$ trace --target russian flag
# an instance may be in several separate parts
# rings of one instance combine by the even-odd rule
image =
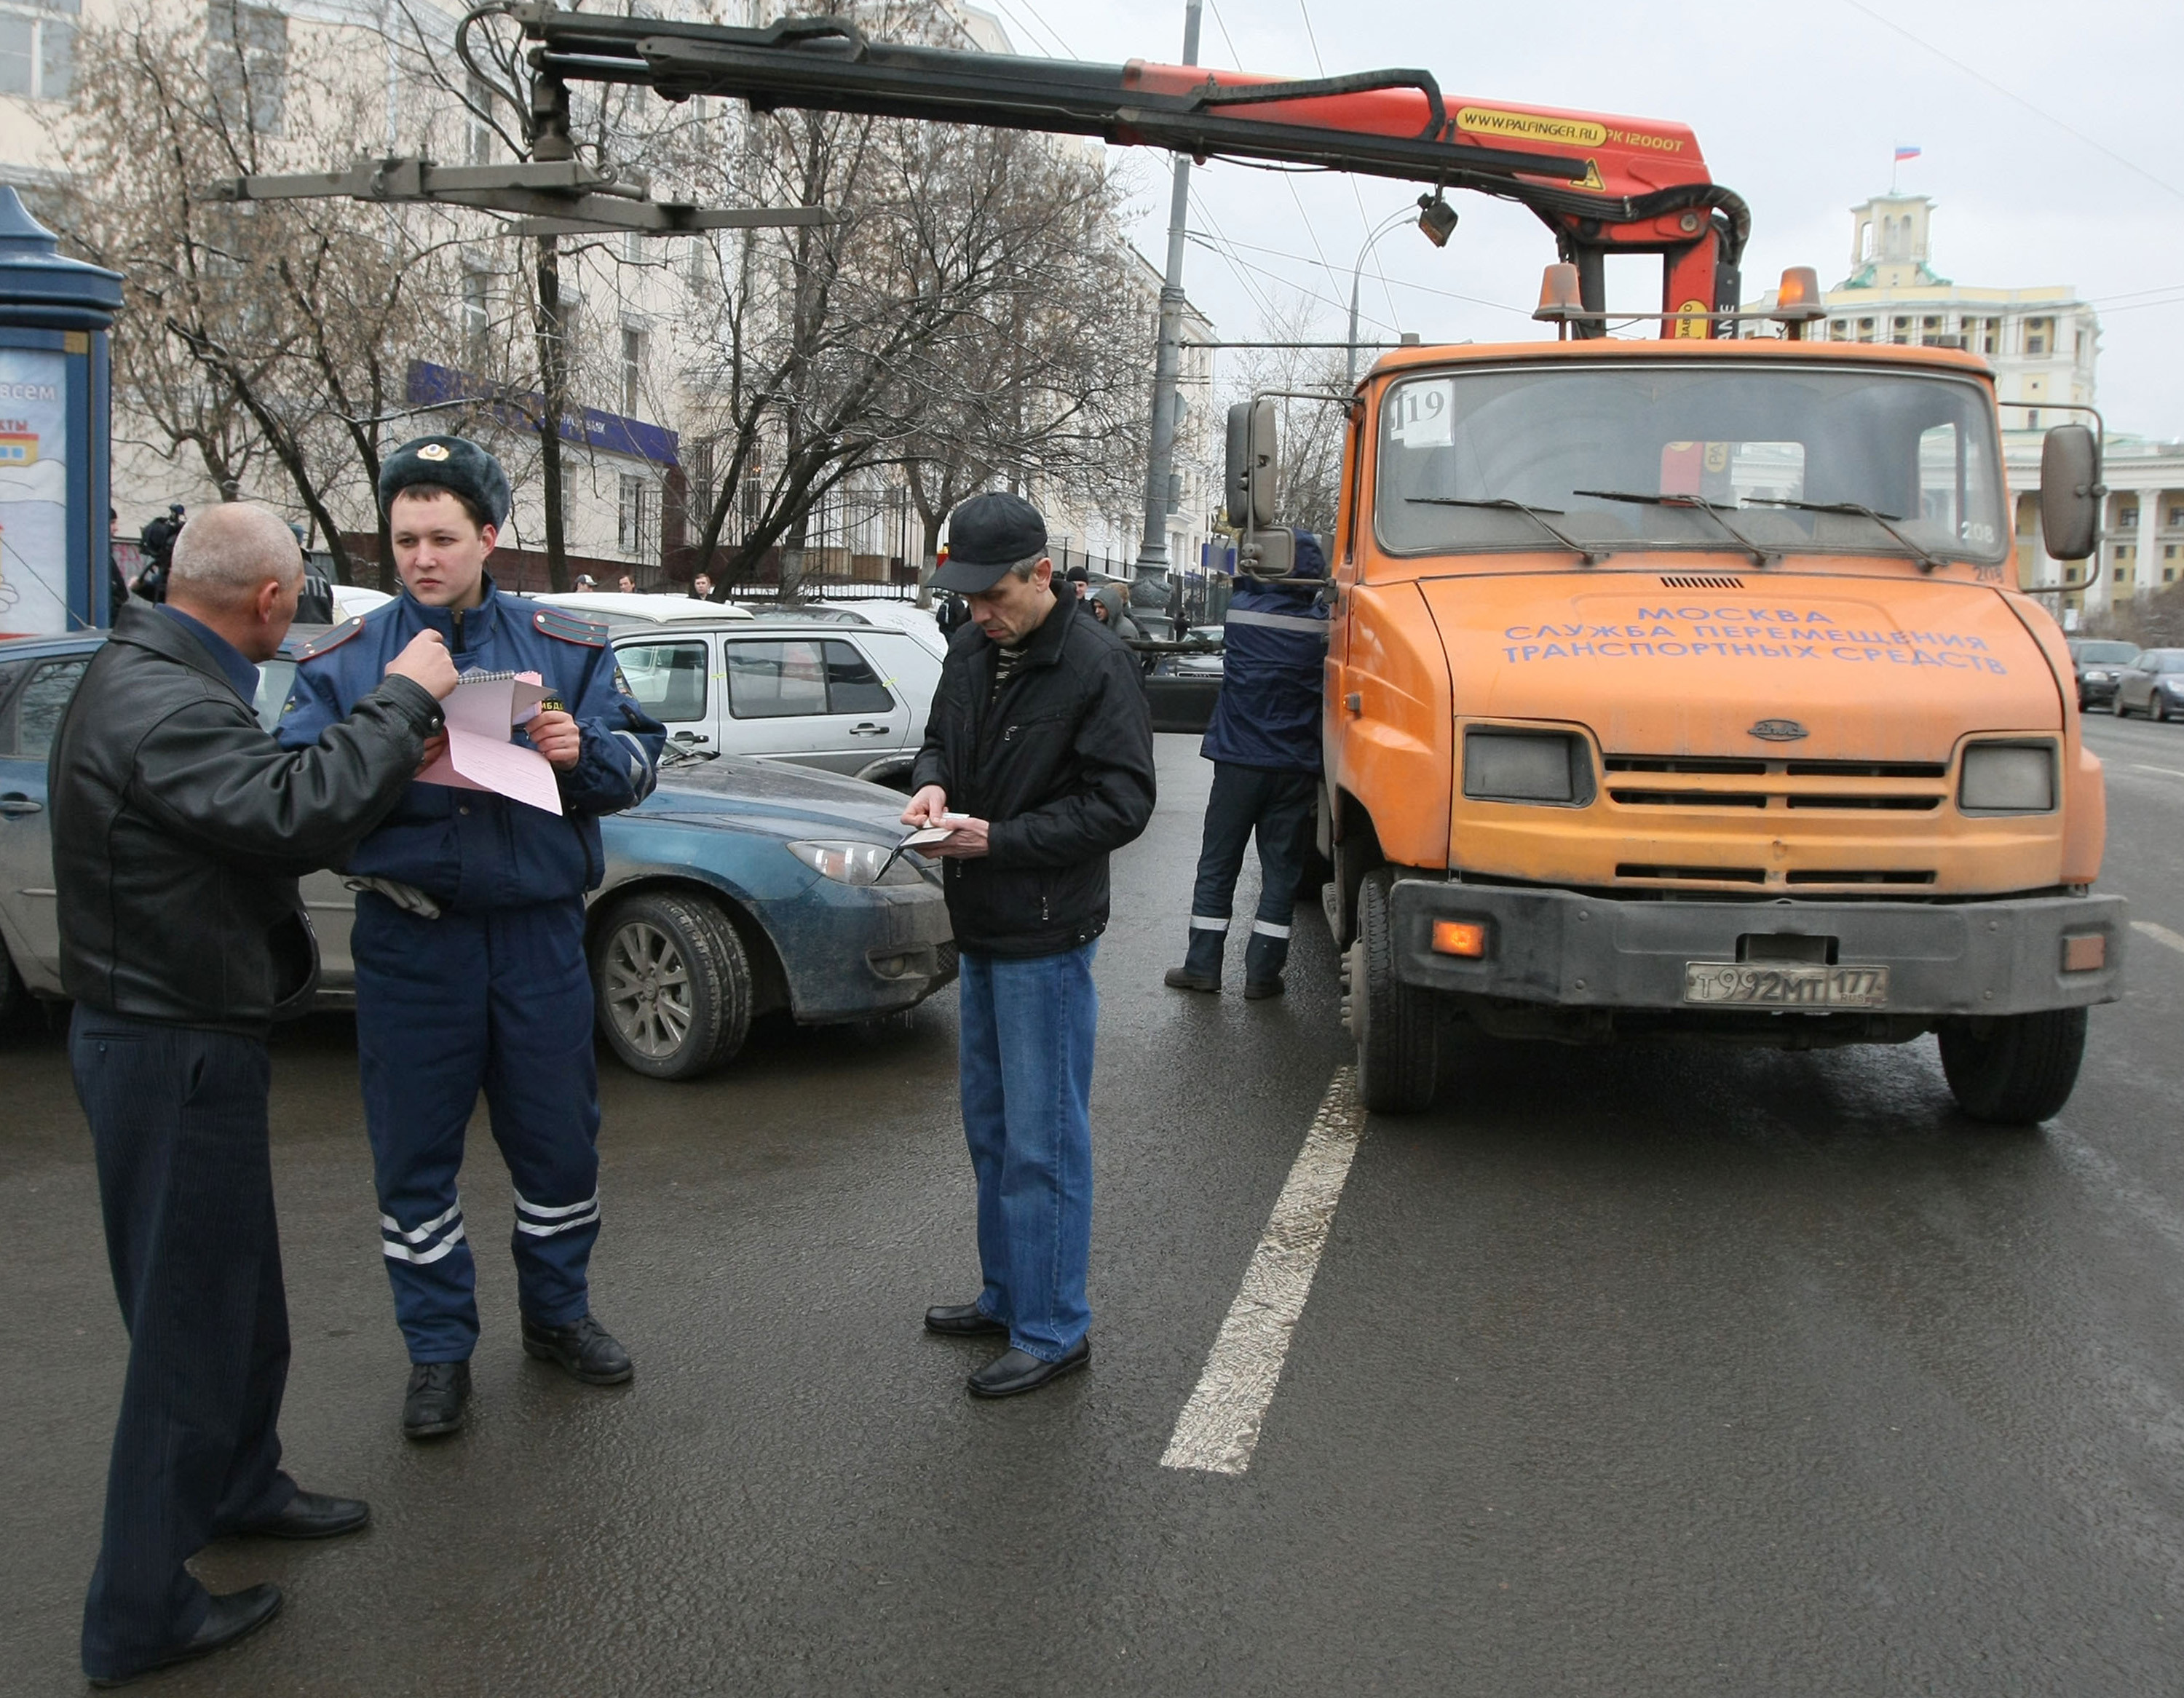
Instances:
[[[1921,150],[1919,147],[1899,145],[1894,150],[1894,160],[1899,163],[1906,159],[1915,158],[1920,155]]]

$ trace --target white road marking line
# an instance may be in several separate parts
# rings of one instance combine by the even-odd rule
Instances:
[[[2130,922],[2133,929],[2181,953],[2184,953],[2184,935],[2153,922],[2135,920]]]
[[[1345,1066],[1334,1073],[1207,1360],[1203,1373],[1178,1419],[1161,1462],[1163,1467],[1240,1476],[1247,1470],[1295,1327],[1301,1317],[1366,1120],[1355,1095],[1355,1067]]]
[[[2134,770],[2184,778],[2184,771],[2135,762],[2130,764]]]

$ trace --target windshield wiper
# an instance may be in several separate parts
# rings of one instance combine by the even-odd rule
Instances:
[[[1923,571],[1930,572],[1948,563],[1896,527],[1902,515],[1886,515],[1868,506],[1851,502],[1819,503],[1785,498],[1753,497],[1747,504],[1775,506],[1815,513],[1864,516],[1885,530],[1915,558]]]
[[[1511,498],[1478,499],[1438,497],[1407,497],[1403,499],[1411,504],[1446,505],[1468,509],[1518,511],[1559,544],[1580,556],[1582,562],[1589,567],[1609,558],[1609,552],[1593,549],[1574,539],[1551,523],[1542,515],[1548,511],[1560,515],[1564,509],[1540,509]]]
[[[1729,509],[1696,494],[1660,494],[1588,489],[1573,490],[1574,495],[1639,504],[1702,510],[1741,548],[1751,554],[1756,565],[1764,569],[1771,560],[1767,552],[1721,515]]]

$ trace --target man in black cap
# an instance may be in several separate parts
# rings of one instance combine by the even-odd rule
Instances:
[[[387,1267],[411,1362],[402,1424],[415,1439],[453,1433],[464,1424],[478,1324],[472,1255],[456,1186],[467,1125],[482,1088],[515,1189],[513,1235],[524,1350],[595,1385],[629,1379],[630,1357],[590,1312],[588,1261],[599,1229],[593,991],[583,946],[584,894],[604,872],[599,816],[633,806],[651,792],[665,730],[622,691],[604,628],[563,610],[502,598],[484,567],[511,504],[507,476],[491,454],[465,438],[432,436],[404,445],[384,463],[378,484],[404,591],[396,600],[334,629],[302,652],[279,735],[291,747],[314,743],[379,669],[378,658],[423,629],[439,632],[461,671],[538,673],[549,702],[517,732],[555,771],[560,809],[554,812],[486,790],[415,782],[344,866],[359,897],[352,933],[359,1056]]]
[[[903,822],[953,828],[925,852],[944,860],[947,901],[961,955],[959,1058],[961,1108],[978,1186],[978,1236],[983,1285],[974,1301],[928,1310],[927,1328],[950,1336],[1006,1335],[1010,1348],[969,1377],[972,1393],[993,1398],[1029,1391],[1089,1362],[1088,1274],[1091,1213],[1089,1091],[1098,1010],[1090,967],[1109,914],[1108,856],[1143,832],[1156,799],[1150,712],[1134,659],[1074,595],[1056,593],[1042,517],[1021,498],[994,492],[962,503],[949,517],[950,553],[933,584],[967,597],[970,620],[950,640]]]

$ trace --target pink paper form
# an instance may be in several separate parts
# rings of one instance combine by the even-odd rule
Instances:
[[[495,793],[559,816],[563,810],[553,767],[535,749],[510,740],[513,727],[531,719],[545,693],[536,673],[510,675],[482,675],[464,679],[443,704],[448,743],[446,753],[418,777],[420,782]]]

